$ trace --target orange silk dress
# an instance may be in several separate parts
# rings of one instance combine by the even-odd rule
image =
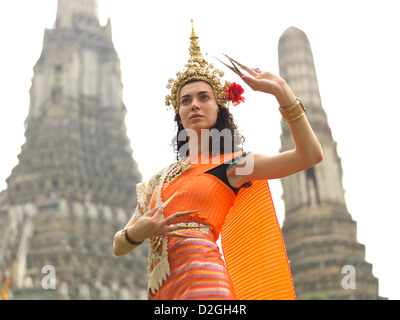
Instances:
[[[218,178],[206,172],[225,162],[226,156],[218,162],[202,164],[200,160],[172,182],[160,185],[163,202],[176,194],[164,211],[165,218],[177,212],[205,209],[187,216],[176,219],[174,223],[194,227],[177,232],[192,238],[168,237],[166,245],[166,251],[168,255],[168,272],[163,277],[157,290],[149,290],[149,298],[166,300],[175,299],[183,300],[202,299],[295,299],[294,289],[283,240],[266,181],[253,181],[250,188],[240,190],[237,196],[229,186]],[[216,242],[222,233],[223,260]],[[151,207],[155,206],[155,192],[151,200]],[[239,154],[231,154],[231,159]]]

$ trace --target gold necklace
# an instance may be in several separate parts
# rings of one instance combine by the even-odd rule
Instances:
[[[190,168],[193,164],[190,162],[188,163],[180,162],[176,164],[172,166],[172,167],[168,172],[166,178],[166,182],[170,183],[172,182],[181,175],[185,172],[190,169]]]
[[[187,171],[192,167],[193,164],[197,159],[196,163],[202,163],[201,160],[206,154],[207,156],[207,160],[209,160],[209,155],[210,155],[208,151],[204,151],[194,156],[193,156],[187,159],[188,162],[182,161],[173,165],[168,171],[166,177],[166,182],[169,183],[173,182],[174,180]]]

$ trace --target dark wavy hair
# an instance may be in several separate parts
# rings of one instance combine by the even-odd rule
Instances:
[[[245,138],[239,133],[237,124],[233,118],[233,116],[228,109],[224,107],[218,106],[219,108],[216,124],[214,125],[213,129],[217,129],[219,133],[220,132],[225,129],[228,129],[230,133],[228,138],[230,139],[229,144],[229,150],[225,150],[226,141],[223,141],[224,137],[226,138],[226,135],[219,136],[220,138],[219,144],[220,148],[218,151],[222,155],[225,151],[229,152],[233,152],[242,151]],[[183,146],[188,143],[188,139],[187,134],[185,140],[178,139],[182,131],[186,129],[179,123],[181,119],[179,113],[175,115],[175,120],[177,128],[177,133],[173,140],[173,146],[176,153],[176,160],[179,161],[184,159],[189,155],[185,151]],[[213,143],[213,136],[211,135],[209,139],[209,150],[216,151],[212,149]]]

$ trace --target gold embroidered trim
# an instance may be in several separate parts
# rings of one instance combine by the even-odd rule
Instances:
[[[192,164],[193,163],[186,163],[180,162],[172,166],[172,168],[168,171],[166,179],[166,182],[170,183],[173,181],[185,172],[191,168]]]

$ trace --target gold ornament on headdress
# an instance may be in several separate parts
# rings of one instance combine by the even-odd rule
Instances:
[[[187,68],[176,73],[177,79],[170,79],[166,89],[171,89],[171,94],[166,96],[166,105],[174,107],[176,115],[179,111],[179,94],[182,87],[190,80],[203,80],[210,84],[213,89],[217,103],[222,107],[228,107],[228,103],[223,83],[222,85],[221,78],[225,75],[222,71],[216,68],[205,60],[200,50],[198,39],[199,39],[194,29],[192,19],[192,32],[190,38],[191,42],[189,50],[191,56],[185,66]]]

